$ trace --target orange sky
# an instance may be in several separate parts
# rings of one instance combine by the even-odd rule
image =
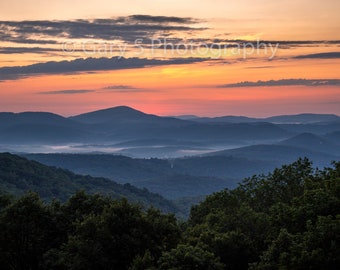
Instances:
[[[236,115],[259,116],[307,112],[340,114],[340,20],[337,12],[340,8],[340,1],[333,0],[317,1],[268,1],[264,0],[250,1],[167,1],[137,1],[91,1],[55,1],[51,7],[46,1],[11,1],[3,0],[0,4],[0,37],[0,111],[49,111],[65,115],[73,115],[88,111],[121,105],[131,106],[149,113],[165,115],[193,114],[200,115]],[[105,59],[122,56],[124,61],[107,68]],[[74,59],[90,59],[77,66]],[[263,41],[262,48],[256,48],[257,39]],[[168,45],[166,51],[160,46],[162,41]],[[132,14],[144,14],[144,17],[133,17]],[[51,66],[48,61],[58,62]],[[33,65],[41,62],[40,68]],[[245,81],[256,84],[250,86]],[[93,21],[98,18],[107,20]]]

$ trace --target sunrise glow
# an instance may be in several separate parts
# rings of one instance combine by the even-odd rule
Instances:
[[[253,1],[184,1],[124,1],[97,1],[95,8],[90,1],[57,1],[52,4],[42,1],[11,1],[3,0],[0,4],[0,105],[1,111],[49,111],[67,116],[102,108],[125,105],[150,113],[164,115],[194,114],[199,115],[234,115],[265,116],[286,113],[298,113],[307,112],[340,114],[340,30],[340,1],[287,1],[280,3],[261,0]]]

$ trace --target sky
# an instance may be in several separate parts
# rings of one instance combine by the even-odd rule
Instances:
[[[262,117],[282,114],[311,113],[328,113],[340,115],[340,15],[340,0],[289,0],[283,1],[261,0],[170,0],[135,0],[115,1],[109,0],[83,1],[1,0],[0,5],[0,111],[16,112],[31,111],[47,111],[69,116],[100,109],[124,105],[149,113],[161,115],[179,115],[192,114],[200,116],[240,115]]]

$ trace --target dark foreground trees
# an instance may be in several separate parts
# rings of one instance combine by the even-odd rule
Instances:
[[[148,252],[152,258],[151,262],[158,260],[164,251],[169,251],[177,246],[181,235],[180,229],[174,216],[161,214],[158,210],[152,208],[143,212],[140,207],[129,203],[125,200],[114,200],[98,195],[90,195],[80,192],[71,197],[69,201],[62,205],[58,202],[53,202],[48,205],[43,204],[36,194],[30,193],[11,203],[5,202],[2,206],[0,228],[0,261],[1,269],[128,269],[136,257],[140,256]]]
[[[145,210],[124,200],[116,200],[99,195],[88,195],[83,192],[76,193],[65,204],[56,201],[46,204],[34,193],[28,193],[20,198],[15,199],[7,195],[0,196],[0,269],[117,269],[142,270],[221,269],[338,269],[340,261],[340,215],[339,211],[340,177],[340,163],[335,163],[334,168],[321,171],[314,170],[309,161],[301,159],[294,163],[275,170],[269,175],[255,176],[245,180],[235,190],[224,190],[207,197],[202,203],[192,208],[189,220],[180,224],[173,215],[166,215],[153,208]]]
[[[301,159],[292,164],[275,170],[267,176],[255,176],[245,180],[234,190],[225,190],[212,195],[199,205],[192,208],[189,224],[189,228],[186,233],[186,240],[195,245],[199,245],[214,253],[228,269],[338,269],[340,261],[340,169],[340,163],[335,163],[333,169],[326,169],[322,171],[314,170],[307,159]]]

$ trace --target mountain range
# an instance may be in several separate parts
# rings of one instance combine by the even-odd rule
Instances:
[[[146,188],[169,199],[178,199],[186,197],[198,197],[212,193],[226,187],[231,188],[242,179],[255,174],[266,173],[281,165],[293,162],[300,157],[307,157],[319,168],[329,166],[332,161],[340,159],[340,117],[329,114],[306,114],[277,116],[266,118],[254,118],[238,116],[229,116],[212,118],[191,116],[163,117],[144,113],[126,106],[121,106],[68,117],[44,112],[0,113],[0,152],[16,153],[44,164],[70,170],[79,174],[107,178],[122,184],[130,183],[141,188]]]
[[[326,115],[306,114],[287,116],[281,116],[259,119],[255,118],[230,116],[214,118],[200,118],[180,119],[173,117],[162,117],[141,112],[126,106],[121,106],[112,108],[96,111],[66,118],[55,114],[43,112],[0,113],[0,148],[21,152],[21,145],[26,153],[28,145],[33,145],[36,149],[43,145],[67,145],[71,148],[68,152],[76,152],[82,149],[84,153],[93,151],[102,152],[119,152],[128,155],[139,157],[175,157],[202,153],[257,144],[277,142],[307,132],[322,136],[340,131],[340,118],[335,115]],[[53,152],[53,149],[49,149],[45,152]]]
[[[199,117],[192,115],[183,116],[179,116],[180,119],[190,120],[199,122],[222,123],[238,123],[261,122],[267,122],[275,124],[312,124],[328,122],[340,121],[340,117],[336,115],[332,114],[323,114],[303,113],[305,114],[287,115],[283,115],[275,116],[264,118],[253,118],[242,116],[233,116],[211,117]]]
[[[128,107],[122,106],[93,112],[67,118],[54,114],[41,112],[11,113],[0,113],[0,139],[2,143],[10,144],[43,143],[115,143],[129,140],[157,138],[172,140],[188,140],[193,141],[210,142],[213,140],[218,143],[224,143],[234,139],[239,142],[247,140],[264,140],[285,138],[291,133],[273,124],[264,122],[248,123],[235,123],[217,124],[213,125],[206,123],[200,123],[195,121],[185,120],[169,117],[162,117],[143,113]]]

